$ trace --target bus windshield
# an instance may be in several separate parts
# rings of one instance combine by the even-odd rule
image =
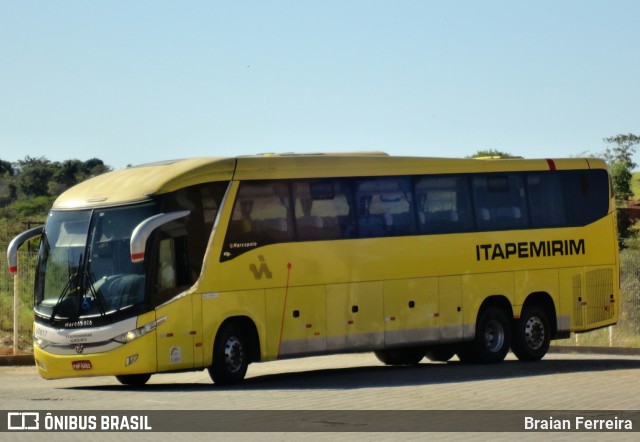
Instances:
[[[46,224],[41,245],[34,305],[36,314],[52,323],[56,321],[74,322],[107,316],[143,302],[145,293],[144,263],[132,263],[130,256],[130,239],[133,229],[143,220],[154,214],[154,204],[140,205],[114,208],[76,211],[51,211]]]

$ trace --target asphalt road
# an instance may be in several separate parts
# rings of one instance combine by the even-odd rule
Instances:
[[[320,424],[309,437],[321,440],[335,440],[335,431],[354,431],[345,425],[352,410],[385,410],[398,412],[397,419],[414,418],[406,410],[482,410],[487,412],[479,418],[495,419],[495,433],[437,433],[435,438],[465,440],[504,439],[546,440],[551,435],[566,440],[635,440],[633,433],[513,433],[501,433],[500,421],[503,411],[516,410],[534,411],[565,410],[569,412],[589,410],[640,410],[640,355],[550,354],[537,363],[520,363],[510,354],[503,363],[492,365],[464,365],[455,360],[448,363],[424,363],[414,367],[393,367],[381,365],[372,354],[354,354],[288,360],[251,365],[244,384],[233,387],[218,387],[211,382],[206,372],[154,375],[145,387],[133,388],[120,385],[113,377],[45,381],[38,376],[34,367],[0,366],[0,393],[2,410],[55,412],[59,410],[81,410],[85,412],[112,410],[156,414],[171,420],[172,414],[192,416],[192,420],[231,416],[200,411],[257,410],[300,410],[317,413]],[[257,440],[289,440],[289,428],[276,427],[268,433],[235,433],[243,430],[258,431],[242,419],[252,417],[239,415],[232,433],[175,433],[175,440],[182,439]],[[389,433],[369,432],[370,428],[379,429],[381,422],[370,422],[373,426],[362,425],[362,432],[343,433],[348,440],[424,440],[423,426],[408,427],[416,432]],[[86,440],[96,438],[120,440],[122,433],[95,433],[89,434],[67,433],[64,440]],[[292,425],[291,430],[314,431],[314,427],[309,428]],[[463,413],[449,416],[454,420],[468,417]],[[325,415],[327,411],[339,412],[330,419]],[[278,414],[267,414],[262,417],[279,419]],[[169,435],[165,433],[151,433],[139,436]],[[184,410],[200,410],[196,413],[179,413]],[[299,412],[301,421],[309,417]],[[458,430],[454,421],[451,430]],[[640,428],[640,420],[633,423]]]

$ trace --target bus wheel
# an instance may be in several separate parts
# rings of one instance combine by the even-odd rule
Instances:
[[[458,355],[460,359],[463,363],[496,363],[502,361],[506,356],[509,350],[511,333],[511,328],[507,317],[503,310],[495,307],[489,307],[482,310],[478,318],[476,326],[476,334],[474,340],[461,346]]]
[[[137,374],[133,375],[119,375],[115,377],[121,384],[131,386],[140,386],[145,385],[150,378],[152,374]]]
[[[525,309],[519,320],[515,321],[514,325],[513,336],[511,347],[514,354],[522,361],[536,361],[541,359],[547,353],[550,344],[551,332],[549,321],[545,312],[537,306]]]
[[[421,347],[414,347],[408,348],[385,350],[373,352],[379,361],[387,365],[417,365],[423,358],[425,354],[425,349]]]
[[[450,360],[454,356],[455,352],[453,348],[449,346],[436,346],[432,347],[429,347],[426,352],[425,356],[431,361],[436,362],[446,362]]]
[[[214,345],[212,366],[208,368],[209,374],[214,383],[218,385],[228,385],[237,383],[243,380],[248,367],[250,353],[245,335],[238,327],[231,324],[226,324],[219,332]]]

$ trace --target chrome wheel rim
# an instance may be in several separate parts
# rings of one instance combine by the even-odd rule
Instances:
[[[228,371],[232,373],[235,373],[241,370],[243,366],[245,357],[242,342],[237,338],[233,336],[227,339],[225,347],[225,364]]]
[[[503,347],[505,339],[505,332],[502,324],[499,320],[491,319],[487,324],[484,335],[485,345],[487,350],[494,353],[499,351]]]
[[[524,334],[525,342],[529,348],[536,350],[541,348],[545,341],[545,328],[543,322],[537,317],[532,317],[525,323],[524,330]]]

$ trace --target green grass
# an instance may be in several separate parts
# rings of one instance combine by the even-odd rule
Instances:
[[[615,326],[579,334],[572,333],[571,338],[552,341],[553,345],[570,346],[608,346],[619,347],[636,348],[640,347],[640,336],[638,336],[626,328],[622,328],[619,326]]]

